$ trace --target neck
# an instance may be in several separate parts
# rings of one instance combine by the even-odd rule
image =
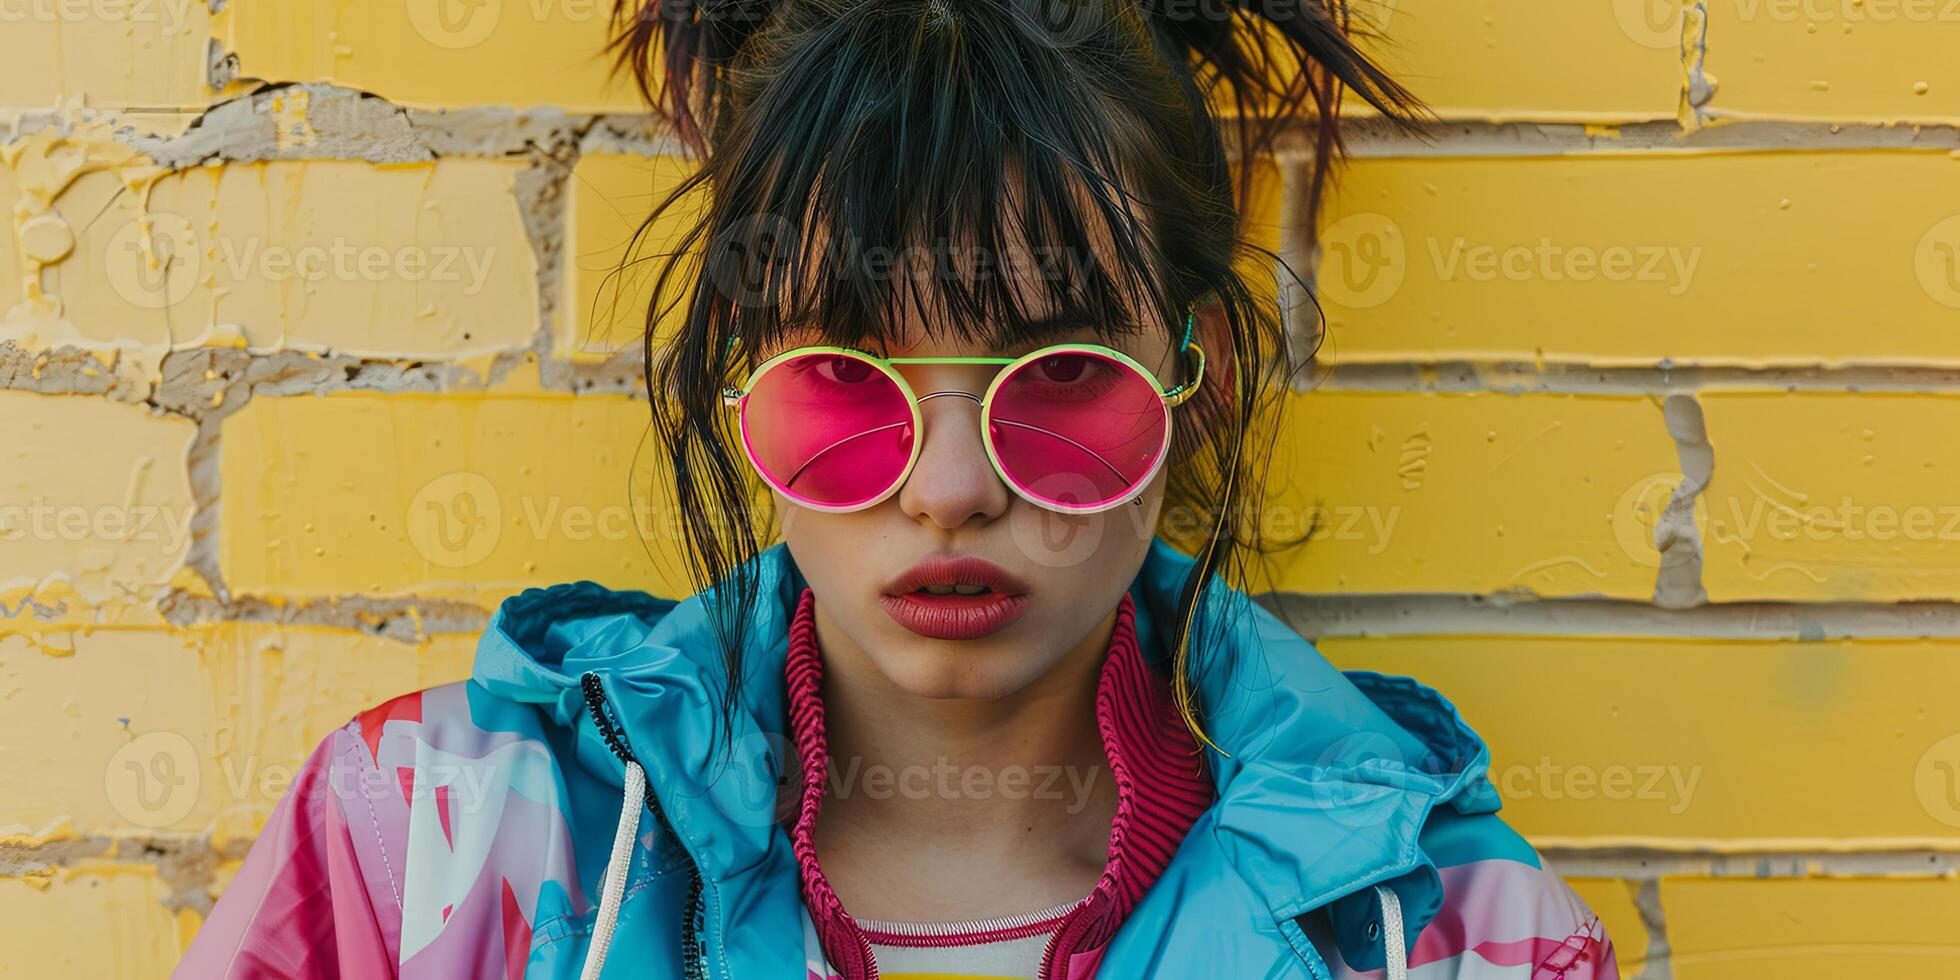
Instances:
[[[826,954],[853,980],[874,974],[868,945],[852,916],[902,921],[945,922],[1019,914],[1075,901],[1043,955],[1044,976],[1056,962],[1107,942],[1113,930],[1159,876],[1187,831],[1214,797],[1197,746],[1175,711],[1167,686],[1146,662],[1134,639],[1134,613],[1126,596],[1107,621],[1044,676],[1013,697],[978,703],[920,701],[894,696],[870,669],[826,671],[813,595],[806,588],[799,602],[786,669],[791,725],[801,766],[790,837],[802,873],[801,886]],[[826,776],[836,770],[832,731],[856,758],[845,766],[884,765],[947,765],[1056,766],[1101,774],[1073,801],[1023,784],[924,783],[911,792],[843,792]],[[985,777],[1003,773],[971,767]]]
[[[815,626],[827,662],[823,690],[832,773],[818,833],[828,838],[835,829],[866,840],[940,842],[955,834],[965,847],[987,848],[988,841],[1024,848],[1032,842],[1061,845],[1100,865],[1117,794],[1098,730],[1095,704],[1100,670],[1117,614],[1113,611],[1032,684],[1006,697],[985,699],[926,698],[897,689],[860,651],[824,638],[840,636],[817,606]]]

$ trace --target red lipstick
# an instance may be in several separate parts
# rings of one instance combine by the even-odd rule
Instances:
[[[974,556],[928,555],[893,579],[882,589],[881,602],[892,619],[912,632],[935,639],[962,640],[978,638],[1000,630],[1019,618],[1029,607],[1026,585],[998,566]]]

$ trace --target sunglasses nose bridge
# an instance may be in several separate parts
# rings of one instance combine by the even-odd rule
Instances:
[[[944,396],[965,397],[977,405],[984,403],[981,395],[969,391],[958,389],[950,389],[930,392],[920,395],[917,400],[922,403],[932,399]]]
[[[933,391],[918,395],[916,399],[921,407],[922,421],[924,406],[931,400],[942,397],[962,398],[971,402],[984,413],[985,401],[982,395],[963,389],[945,389]],[[984,441],[985,437],[983,432],[982,437],[982,450],[984,454]]]
[[[970,401],[984,415],[985,400],[982,395],[965,389],[954,388],[931,391],[916,395],[916,400],[920,407],[922,422],[926,422],[926,429],[935,428],[934,423],[925,420],[925,406],[933,400],[945,397]],[[923,448],[926,435],[921,432],[919,436]],[[956,428],[964,428],[967,423],[956,423]],[[967,418],[962,413],[962,418]]]
[[[941,389],[916,395],[924,430],[915,436],[914,463],[897,489],[897,500],[902,511],[944,529],[954,529],[977,517],[989,520],[1001,517],[1014,497],[992,465],[976,421],[984,411],[984,400],[981,394],[962,389]],[[924,409],[927,404],[946,395],[954,400],[936,413]],[[953,407],[961,398],[975,405],[972,414]]]

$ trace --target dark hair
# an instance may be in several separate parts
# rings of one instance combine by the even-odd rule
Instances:
[[[1164,514],[1192,514],[1191,527],[1160,526],[1159,533],[1198,560],[1180,598],[1172,671],[1179,709],[1202,738],[1191,692],[1190,623],[1215,573],[1242,575],[1244,556],[1263,549],[1256,515],[1268,453],[1249,440],[1284,401],[1285,337],[1274,290],[1246,269],[1284,269],[1278,255],[1243,240],[1242,205],[1251,195],[1252,166],[1236,181],[1214,102],[1225,106],[1240,161],[1252,162],[1289,124],[1312,127],[1311,209],[1342,149],[1337,119],[1344,88],[1406,127],[1426,114],[1416,99],[1355,49],[1343,0],[619,0],[612,22],[617,71],[627,71],[700,166],[656,206],[627,250],[629,261],[659,215],[700,189],[709,201],[662,262],[643,336],[657,458],[669,466],[690,576],[708,598],[728,664],[724,708],[735,709],[747,617],[759,587],[751,566],[775,520],[757,518],[760,495],[721,397],[743,355],[775,344],[791,326],[818,332],[825,343],[862,346],[890,341],[912,301],[930,330],[997,348],[1041,340],[1057,312],[1107,338],[1148,329],[1179,331],[1201,300],[1220,304],[1232,350],[1212,353],[1213,377],[1180,411]],[[1027,279],[995,274],[1005,256],[1059,256],[1060,267]],[[947,275],[947,252],[961,248],[976,260]],[[666,296],[682,296],[678,328],[667,330]],[[924,277],[911,263],[922,249],[933,269]]]

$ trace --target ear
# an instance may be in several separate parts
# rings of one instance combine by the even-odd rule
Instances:
[[[1211,293],[1197,300],[1193,340],[1203,349],[1205,356],[1205,376],[1200,390],[1195,397],[1220,408],[1229,407],[1236,398],[1236,360],[1224,305]]]
[[[1223,304],[1209,292],[1195,301],[1192,339],[1205,353],[1204,375],[1198,390],[1178,410],[1178,431],[1185,435],[1174,440],[1173,460],[1180,465],[1207,440],[1206,429],[1229,417],[1236,401],[1236,359],[1232,348],[1231,335]],[[1192,361],[1188,358],[1180,358],[1181,371],[1189,371]]]

